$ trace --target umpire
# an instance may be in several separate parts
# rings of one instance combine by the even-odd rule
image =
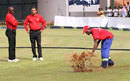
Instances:
[[[42,55],[41,42],[41,33],[44,29],[46,25],[46,22],[41,15],[37,14],[37,9],[36,8],[32,8],[31,11],[32,14],[27,16],[26,20],[24,22],[24,26],[28,34],[29,33],[30,34],[30,38],[31,44],[33,55],[33,61],[36,61],[37,59],[36,50],[35,47],[36,49],[35,43],[37,40],[38,52],[38,56],[39,60],[43,61]],[[27,26],[28,25],[29,22],[29,30]],[[44,27],[41,27],[41,23],[43,26]]]
[[[8,37],[9,47],[9,57],[8,62],[16,62],[20,60],[18,59],[16,59],[15,56],[15,52],[16,38],[16,32],[17,26],[19,22],[17,21],[13,15],[14,11],[14,8],[11,6],[8,7],[8,12],[5,19],[7,28],[6,31],[6,36]]]

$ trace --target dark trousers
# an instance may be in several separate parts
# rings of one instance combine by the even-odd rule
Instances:
[[[12,29],[8,29],[7,27],[6,34],[7,38],[8,36],[9,49],[8,47],[9,53],[9,59],[11,60],[15,59],[15,53],[16,39],[16,30]]]
[[[40,30],[30,30],[30,38],[32,50],[33,53],[33,57],[37,57],[36,52],[36,43],[37,41],[38,54],[38,58],[42,57],[42,53],[41,44],[41,34]]]

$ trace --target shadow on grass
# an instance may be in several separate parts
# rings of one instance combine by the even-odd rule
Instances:
[[[80,47],[41,47],[44,49],[84,49],[82,50],[87,49],[92,50],[94,48],[90,48]],[[130,49],[111,49],[109,50],[116,51],[130,51]],[[15,48],[22,49],[27,49],[32,47],[17,47]],[[7,49],[9,47],[0,47],[0,49]],[[97,50],[101,50],[101,48],[97,48]]]
[[[0,62],[9,62],[6,60],[0,60]]]
[[[27,60],[33,60],[29,58],[18,57],[18,59]]]

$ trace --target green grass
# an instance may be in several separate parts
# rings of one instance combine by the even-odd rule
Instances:
[[[20,61],[16,63],[9,63],[7,62],[8,56],[8,50],[6,49],[0,49],[0,81],[129,81],[130,79],[130,52],[124,51],[111,51],[111,56],[112,58],[115,62],[115,66],[110,68],[105,71],[95,71],[87,73],[82,73],[78,72],[74,73],[72,68],[70,66],[69,68],[70,64],[65,58],[71,56],[74,52],[80,53],[84,51],[89,51],[91,50],[73,49],[44,49],[42,50],[43,54],[43,56],[45,60],[42,62],[38,60],[36,62],[32,61],[32,53],[30,48],[24,48],[22,49],[16,49],[16,53],[17,57]],[[47,29],[42,32],[42,46],[49,47],[93,47],[93,38],[84,34],[82,34],[82,30],[74,29]],[[115,35],[113,43],[112,48],[130,49],[130,43],[129,45],[130,37],[130,32],[128,31],[117,31],[109,30]],[[18,29],[17,32],[17,41],[16,46],[19,47],[29,47],[30,43],[29,36],[24,29]],[[7,39],[5,35],[5,29],[0,29],[1,34],[0,35],[0,47],[7,47],[8,45]],[[98,56],[93,59],[97,62],[93,64],[97,67],[100,66],[101,60],[100,55],[100,51],[96,51],[94,55]]]

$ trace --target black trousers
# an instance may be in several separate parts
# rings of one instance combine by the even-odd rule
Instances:
[[[8,47],[9,53],[9,59],[11,60],[15,59],[15,53],[16,39],[16,30],[12,29],[8,29],[7,27],[6,34],[7,38],[8,36],[9,49]]]
[[[42,57],[42,53],[41,44],[41,34],[40,30],[30,30],[30,38],[32,50],[33,53],[33,57],[37,57],[36,52],[36,43],[37,41],[38,54],[38,58]]]

